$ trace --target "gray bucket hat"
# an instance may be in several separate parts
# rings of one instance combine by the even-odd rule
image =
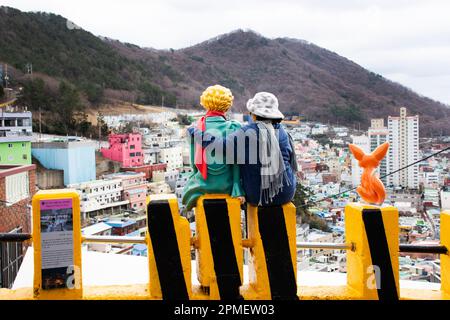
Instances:
[[[274,94],[266,92],[257,92],[253,98],[249,99],[246,106],[249,112],[258,116],[269,119],[284,119],[284,115],[279,111],[278,106],[278,100]]]

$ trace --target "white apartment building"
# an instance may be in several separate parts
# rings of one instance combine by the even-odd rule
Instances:
[[[400,117],[395,117],[389,116],[388,121],[389,139],[390,147],[388,153],[388,173],[395,171],[412,163],[419,159],[419,119],[418,115],[412,116],[407,116],[406,108],[402,107],[400,110]],[[418,164],[394,174],[388,177],[388,185],[417,189],[419,185],[418,168]]]
[[[352,183],[353,187],[359,186],[361,181],[362,169],[359,165],[358,162],[353,155],[351,155],[352,159],[351,165],[352,169]],[[365,153],[369,153],[370,151],[370,139],[367,135],[364,135],[360,136],[352,136],[352,143],[356,145],[362,149]]]
[[[164,124],[170,121],[171,119],[176,118],[176,113],[172,111],[164,111],[160,110],[163,112],[155,112],[140,114],[133,114],[111,115],[106,115],[102,118],[108,126],[111,127],[117,128],[126,123],[131,121],[138,122],[142,122],[149,121],[160,124]]]
[[[171,137],[167,134],[159,133],[151,133],[144,136],[143,139],[144,144],[151,147],[155,147],[157,146],[162,147],[166,146],[169,142]]]
[[[80,196],[80,210],[84,219],[90,216],[97,215],[98,212],[110,208],[112,212],[114,207],[118,207],[129,204],[129,200],[122,200],[122,195],[123,187],[121,179],[109,179],[105,180],[97,180],[74,184],[67,186],[70,188],[76,189]]]
[[[143,148],[142,151],[144,158],[144,164],[155,164],[159,163],[160,153],[160,148],[158,147],[152,147],[148,148]]]
[[[327,125],[320,124],[316,124],[311,130],[311,134],[314,135],[325,134],[329,129]]]
[[[380,118],[381,119],[372,119],[370,128],[368,130],[368,134],[370,141],[370,151],[374,151],[378,146],[388,141],[389,133],[388,128],[384,126],[384,119]],[[388,165],[388,156],[387,154],[378,167],[377,171],[380,177],[384,177],[387,173]],[[384,184],[387,183],[387,177],[381,179]]]
[[[419,175],[419,182],[426,188],[438,188],[439,185],[441,181],[441,178],[439,172],[420,172]]]
[[[172,146],[174,147],[162,148],[160,149],[160,153],[159,162],[168,164],[167,165],[167,171],[172,171],[180,168],[183,167],[183,155],[182,157],[183,147],[181,146]]]

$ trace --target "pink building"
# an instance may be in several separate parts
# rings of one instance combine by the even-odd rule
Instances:
[[[123,188],[123,200],[129,200],[130,208],[136,210],[140,211],[145,210],[146,205],[147,187],[147,182],[145,178],[145,173],[141,172],[136,172],[129,171],[125,172],[121,172],[104,176],[104,178],[111,179],[121,179]]]
[[[123,167],[127,167],[142,166],[144,157],[142,150],[142,137],[140,133],[131,133],[129,134],[110,134],[108,138],[109,145],[108,149],[102,147],[101,152],[104,157],[121,163]]]

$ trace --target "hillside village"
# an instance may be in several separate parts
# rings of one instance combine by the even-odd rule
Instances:
[[[27,202],[35,190],[54,188],[73,188],[79,193],[81,201],[82,233],[87,236],[99,235],[142,236],[146,233],[146,199],[148,195],[171,193],[176,194],[182,214],[188,218],[195,233],[193,212],[184,210],[181,201],[183,188],[192,170],[186,134],[187,125],[182,122],[195,123],[202,113],[195,110],[160,108],[159,112],[138,114],[104,115],[103,120],[111,133],[102,140],[89,139],[84,137],[41,134],[32,130],[31,119],[37,116],[28,111],[21,111],[16,107],[6,107],[1,117],[3,137],[0,146],[2,165],[24,168],[26,175],[15,178],[28,182],[5,197],[11,204],[10,210]],[[361,172],[348,150],[347,143],[355,143],[368,152],[384,141],[391,141],[396,132],[393,122],[400,119],[399,115],[393,115],[386,119],[374,119],[368,131],[322,123],[306,121],[300,117],[290,117],[284,121],[284,125],[293,138],[299,168],[298,177],[300,185],[307,190],[306,207],[301,202],[297,203],[298,217],[297,241],[328,242],[344,242],[344,207],[347,202],[360,199],[354,189],[359,184]],[[387,203],[398,207],[400,211],[401,237],[403,243],[439,243],[439,215],[442,210],[450,208],[450,174],[449,169],[450,153],[446,152],[419,163],[412,172],[413,178],[404,183],[397,177],[383,179],[388,189]],[[345,254],[344,250],[299,249],[298,270],[338,272],[345,272]],[[437,256],[432,254],[401,255],[401,278],[438,282],[440,277]],[[420,159],[450,145],[450,138],[420,138],[416,135],[417,147],[407,151],[413,154],[414,159]],[[110,253],[145,256],[148,252],[145,245],[86,244],[84,249]],[[242,113],[230,113],[229,118],[245,123],[250,119]],[[402,109],[403,117],[417,126],[419,120]],[[387,158],[387,167],[381,167],[381,175],[388,173],[389,163],[395,161],[393,156]],[[29,226],[23,226],[23,232],[29,231]],[[9,225],[2,225],[6,232]]]

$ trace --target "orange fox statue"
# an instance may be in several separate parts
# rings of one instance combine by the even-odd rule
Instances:
[[[356,160],[358,160],[359,165],[363,170],[361,178],[361,185],[357,189],[358,193],[365,202],[379,205],[383,203],[386,195],[385,188],[378,176],[376,175],[375,171],[379,164],[385,156],[389,147],[389,143],[385,142],[376,148],[371,154],[367,154],[359,147],[353,144],[349,144],[349,148]]]

